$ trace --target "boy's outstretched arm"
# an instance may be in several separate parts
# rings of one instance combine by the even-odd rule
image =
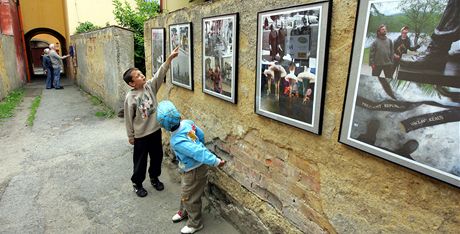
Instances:
[[[179,52],[179,47],[176,47],[171,53],[168,57],[165,62],[168,64],[171,64],[171,61],[178,56]]]
[[[166,72],[168,71],[172,60],[178,56],[179,51],[179,47],[176,47],[171,53],[166,60],[160,67],[158,71],[154,74],[153,79],[147,81],[147,84],[152,87],[153,90],[158,91],[163,82],[163,78],[166,76]]]
[[[202,163],[206,164],[210,166],[222,166],[226,163],[225,162],[224,160],[220,159],[206,148],[203,144],[197,144],[187,141],[182,141],[174,146],[174,150],[179,153],[187,157],[193,158],[195,160]]]

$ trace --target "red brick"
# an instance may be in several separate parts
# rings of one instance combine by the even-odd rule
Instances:
[[[307,187],[305,188],[312,190],[317,193],[321,192],[320,191],[320,188],[319,177],[314,177],[309,175],[303,174],[305,173],[300,173],[298,178],[298,182],[303,185]]]
[[[298,168],[305,173],[311,175],[319,175],[319,173],[316,165],[310,163],[306,160],[294,155],[290,155],[289,159],[288,160],[289,164],[297,168]]]

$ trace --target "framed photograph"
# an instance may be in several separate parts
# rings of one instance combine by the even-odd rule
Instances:
[[[449,28],[458,16],[459,8],[458,1],[433,1],[434,5],[414,7],[421,1],[385,0],[371,0],[369,1],[360,1],[354,39],[353,47],[339,141],[343,143],[405,167],[454,185],[460,188],[460,61],[457,53],[460,48],[458,37],[449,36]]]
[[[151,31],[152,45],[151,43],[152,53],[152,76],[156,73],[165,60],[165,48],[166,50],[165,41],[165,29],[163,28],[152,28]]]
[[[237,88],[237,71],[238,31],[238,13],[233,14],[203,18],[202,23],[203,59],[202,63],[203,71],[202,75],[203,79],[203,92],[236,104]]]
[[[169,26],[170,50],[171,53],[174,48],[179,47],[179,55],[172,61],[170,69],[171,79],[173,84],[193,91],[193,69],[192,30],[192,26],[191,22],[188,23],[175,24]]]
[[[323,97],[326,73],[330,11],[332,7],[330,1],[320,1],[312,4],[295,6],[258,13],[257,40],[257,59],[255,112],[259,114],[308,131],[317,134],[321,133]]]

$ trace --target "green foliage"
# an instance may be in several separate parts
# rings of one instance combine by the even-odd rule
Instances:
[[[29,115],[27,119],[27,122],[28,126],[33,126],[33,121],[34,123],[36,113],[41,101],[41,96],[36,96],[32,103],[31,108],[30,106],[30,111]]]
[[[363,60],[363,64],[369,64],[369,58],[370,48],[366,48],[364,49]]]
[[[404,0],[400,2],[399,7],[403,12],[406,17],[404,23],[415,33],[414,44],[417,44],[419,38],[423,33],[431,35],[438,24],[445,8],[448,0]]]
[[[115,115],[115,113],[110,107],[106,106],[104,102],[99,98],[95,96],[90,96],[90,100],[92,104],[96,106],[100,106],[100,107],[102,110],[96,112],[95,114],[97,117],[106,118],[113,118]]]
[[[82,23],[80,22],[76,29],[76,33],[82,33],[99,29],[102,27],[97,26],[90,22],[87,21]]]
[[[387,16],[383,15],[371,16],[369,19],[368,35],[372,34],[375,35],[378,27],[382,24],[385,24],[387,27],[387,31],[390,32],[399,32],[399,30],[406,24],[402,23],[405,21],[405,16],[401,14],[397,15]]]
[[[10,93],[5,99],[0,102],[0,119],[3,119],[8,118],[13,116],[13,112],[16,107],[22,100],[24,96],[24,89],[19,89]]]
[[[411,32],[416,33],[416,41],[420,36],[427,35],[431,35],[434,29],[438,24],[447,2],[447,0],[402,0],[397,8],[401,9],[402,13],[395,15],[389,15],[388,12],[384,12],[383,9],[385,9],[382,5],[386,3],[377,4],[375,3],[371,4],[371,14],[369,18],[369,26],[367,30],[368,35],[375,35],[377,28],[380,24],[386,24],[388,32],[398,32],[404,26],[408,26]]]
[[[149,19],[157,15],[159,10],[159,6],[155,1],[136,0],[136,7],[134,10],[125,0],[123,4],[120,0],[111,0],[115,8],[113,12],[116,20],[121,26],[125,27],[134,31],[134,54],[135,66],[145,74],[145,63],[144,40],[144,22]]]

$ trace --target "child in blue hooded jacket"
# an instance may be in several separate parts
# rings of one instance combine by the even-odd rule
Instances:
[[[204,142],[204,134],[202,130],[196,126],[194,122],[190,120],[181,120],[181,115],[175,107],[173,103],[169,101],[163,101],[158,104],[157,113],[157,121],[164,129],[171,132],[170,145],[174,152],[179,162],[179,168],[182,172],[181,177],[181,198],[180,209],[172,218],[172,222],[179,222],[188,217],[187,225],[181,229],[181,233],[193,233],[203,228],[201,211],[202,205],[201,199],[207,180],[207,176],[208,166],[215,166],[222,167],[226,162],[218,158],[205,147]]]

